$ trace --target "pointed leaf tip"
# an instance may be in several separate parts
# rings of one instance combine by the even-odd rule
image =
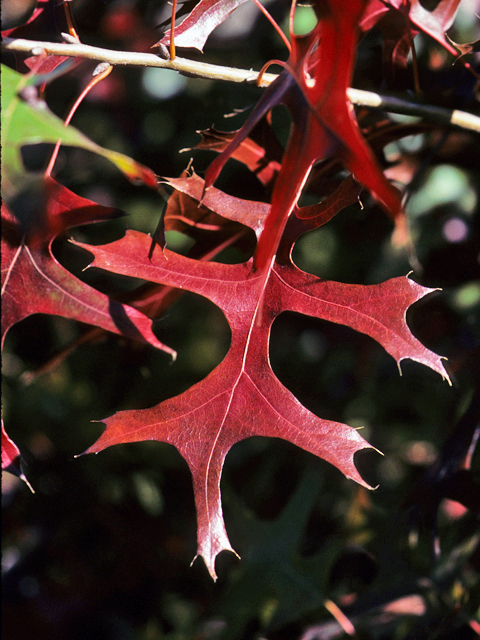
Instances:
[[[209,574],[215,583],[218,579],[215,567],[215,563],[217,558],[223,551],[227,551],[233,553],[240,561],[241,557],[235,550],[229,546],[221,549],[216,552],[215,556],[211,556],[207,557],[199,553],[195,555],[190,564],[190,567],[192,567],[195,561],[200,557],[202,558]]]
[[[24,474],[21,467],[21,457],[20,452],[16,444],[11,439],[6,432],[4,427],[3,418],[1,422],[2,442],[2,470],[6,471],[18,477],[25,482],[32,493],[36,493]]]

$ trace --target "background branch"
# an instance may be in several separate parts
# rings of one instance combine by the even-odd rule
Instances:
[[[79,43],[56,43],[23,39],[15,39],[5,38],[2,44],[2,50],[38,55],[42,50],[48,54],[83,58],[116,65],[121,65],[163,68],[173,70],[185,75],[232,82],[255,83],[259,72],[210,64],[177,57],[173,60],[167,60],[156,54],[118,51],[91,46]],[[426,105],[372,92],[349,88],[347,97],[355,105],[381,109],[390,112],[420,117],[438,123],[462,128],[480,133],[480,117],[467,112]],[[274,74],[264,73],[259,86],[266,87],[278,76]]]

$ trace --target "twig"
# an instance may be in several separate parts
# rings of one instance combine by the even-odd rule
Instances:
[[[445,125],[449,124],[458,127],[480,133],[480,117],[468,112],[443,108],[409,101],[392,96],[382,95],[372,92],[349,88],[348,91],[348,97],[353,104],[382,109],[382,110],[394,113],[421,117],[430,121]]]
[[[116,65],[151,67],[170,69],[186,75],[224,81],[255,84],[259,72],[205,63],[177,57],[173,60],[166,60],[154,54],[146,53],[116,51],[82,44],[57,43],[19,39],[5,38],[2,44],[2,50],[31,54],[33,50],[43,50],[48,54],[83,58]],[[350,101],[356,105],[381,109],[385,111],[419,117],[445,125],[453,126],[480,133],[480,117],[467,112],[426,105],[376,93],[350,88],[347,93]],[[259,86],[266,87],[278,76],[264,72]]]
[[[18,39],[5,38],[2,44],[2,50],[7,51],[25,52],[31,54],[32,49],[44,49],[47,54],[74,57],[80,57],[101,62],[107,62],[114,66],[121,65],[164,68],[174,70],[185,74],[208,79],[236,82],[246,82],[255,83],[258,74],[254,71],[250,71],[199,62],[177,57],[173,60],[166,60],[154,54],[133,52],[127,52],[104,49],[83,44],[57,43]],[[276,76],[272,74],[267,74],[262,86],[268,86]]]

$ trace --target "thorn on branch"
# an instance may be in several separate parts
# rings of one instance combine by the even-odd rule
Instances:
[[[61,35],[64,41],[69,44],[81,44],[81,43],[78,37],[74,36],[69,33],[62,32]]]
[[[41,56],[43,59],[46,58],[47,54],[46,50],[39,46],[37,46],[32,48],[30,53],[32,57],[37,57]]]
[[[100,74],[105,73],[109,68],[110,70],[111,66],[108,62],[100,62],[95,68],[92,74],[93,78],[99,75]]]
[[[159,49],[158,54],[161,58],[165,60],[169,60],[170,58],[170,54],[168,49],[163,43],[159,43],[158,46]]]

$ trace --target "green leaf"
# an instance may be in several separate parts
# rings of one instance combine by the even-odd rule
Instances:
[[[232,494],[229,498],[231,520],[240,538],[249,539],[248,548],[242,555],[243,562],[238,566],[226,590],[216,603],[214,613],[227,621],[225,638],[232,640],[243,637],[250,621],[261,620],[263,632],[274,631],[302,616],[321,610],[323,601],[327,598],[328,580],[334,563],[340,555],[342,544],[338,539],[329,540],[315,553],[307,557],[302,554],[300,548],[311,513],[322,484],[321,467],[312,464],[307,466],[296,488],[288,502],[278,516],[271,520],[261,520]]]
[[[101,147],[72,126],[65,126],[63,121],[50,111],[44,101],[38,98],[33,87],[27,87],[28,77],[2,65],[1,69],[2,81],[1,104],[2,151],[2,197],[10,199],[25,187],[31,177],[24,168],[21,156],[21,146],[42,143],[55,143],[61,139],[64,145],[80,147],[93,152],[104,157],[113,163],[131,180],[139,180],[152,187],[156,187],[157,182],[154,172],[123,154]],[[33,94],[20,97],[25,88]]]

